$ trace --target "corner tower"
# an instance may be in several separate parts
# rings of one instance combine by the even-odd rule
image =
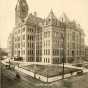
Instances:
[[[42,61],[43,63],[47,63],[52,64],[59,63],[59,52],[58,41],[60,40],[58,36],[59,36],[59,29],[57,25],[58,20],[56,16],[54,14],[52,8],[48,16],[45,20],[44,27],[42,35]]]

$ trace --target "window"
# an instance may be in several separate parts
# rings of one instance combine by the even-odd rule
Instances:
[[[29,47],[29,41],[28,43],[28,49]]]
[[[15,53],[16,56],[16,50],[14,51]]]
[[[58,41],[58,47],[59,45],[59,39]]]
[[[27,30],[29,33],[30,29],[29,26]]]
[[[17,40],[20,41],[20,37],[19,36]]]
[[[34,51],[32,50],[30,50],[30,55],[33,55],[34,53]]]
[[[49,64],[50,60],[48,57],[48,62]]]
[[[46,39],[46,32],[44,32],[44,36]]]
[[[14,39],[15,41],[16,43],[16,38]]]
[[[64,33],[61,33],[60,36],[60,37],[63,41],[64,37]]]
[[[44,48],[45,46],[45,40],[44,42]]]
[[[47,37],[50,37],[50,32],[48,30],[47,35]]]
[[[25,50],[24,49],[22,54],[24,55],[25,54]]]
[[[32,48],[34,48],[34,43],[32,43]]]
[[[23,35],[23,40],[25,40],[25,35]]]
[[[46,64],[47,62],[47,57],[46,59]]]
[[[50,55],[50,49],[48,49],[48,55]]]
[[[29,49],[28,51],[28,56],[29,54]]]
[[[58,57],[59,53],[59,50],[58,49],[54,49],[53,51],[53,55],[57,55]]]
[[[34,43],[30,43],[30,48],[34,48]]]
[[[45,62],[45,57],[44,59],[44,64]]]
[[[72,32],[72,40],[75,41],[75,32]]]
[[[28,57],[28,61],[33,62],[34,60],[34,58],[32,57]]]
[[[45,38],[50,37],[50,32],[48,31],[49,32],[44,32],[44,36]]]
[[[28,32],[33,32],[33,29],[28,27]]]
[[[45,49],[44,51],[44,55],[50,55],[50,49]]]
[[[29,34],[28,36],[28,41],[29,39]]]
[[[33,30],[34,29],[30,28],[30,32],[33,32]]]
[[[18,48],[20,48],[20,43],[18,43]]]
[[[20,28],[18,31],[18,35],[20,32]]]
[[[48,46],[50,46],[50,40],[46,41],[48,42]]]
[[[46,40],[45,42],[44,40],[44,48],[45,46],[48,47],[50,46],[50,40]]]
[[[60,51],[60,55],[62,58],[64,54],[64,50],[62,48]]]
[[[67,50],[67,54],[69,57],[69,50]]]
[[[72,51],[72,55],[73,57],[75,53],[73,52],[75,51]]]
[[[30,40],[34,40],[34,39],[33,35],[30,35]]]
[[[54,34],[55,38],[57,35],[55,31]]]
[[[48,50],[46,48],[46,56],[48,54]]]
[[[45,48],[44,50],[44,56],[45,54]]]
[[[72,43],[72,49],[75,49],[75,43]]]
[[[25,32],[25,26],[22,31],[23,32]]]
[[[22,47],[25,47],[25,42],[22,42]]]

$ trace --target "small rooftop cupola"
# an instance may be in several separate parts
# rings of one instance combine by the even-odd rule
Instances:
[[[47,18],[45,20],[45,24],[48,25],[52,25],[52,26],[57,24],[57,19],[53,12],[53,10],[51,9],[49,14]]]
[[[19,20],[24,20],[28,15],[28,5],[26,1],[27,0],[18,0],[17,5],[16,3],[15,13],[16,17],[15,15],[16,19],[16,20],[21,19]],[[17,21],[16,21],[16,22],[17,22]]]

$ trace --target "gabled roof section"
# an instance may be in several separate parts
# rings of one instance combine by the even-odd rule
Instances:
[[[36,24],[43,23],[45,21],[41,18],[33,15],[31,14],[33,13],[29,14],[25,21],[25,23],[31,23]]]
[[[52,9],[51,9],[49,14],[47,18],[45,20],[44,25],[55,26],[57,25],[57,21],[58,21],[57,17],[55,16]]]
[[[66,13],[63,12],[59,19],[60,21],[64,20],[62,21],[67,23],[71,21],[70,20],[66,14]]]
[[[47,18],[52,19],[56,19],[56,18],[52,9],[51,9],[49,14]]]

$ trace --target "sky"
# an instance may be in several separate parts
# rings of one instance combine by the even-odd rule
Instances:
[[[88,45],[88,0],[27,0],[27,1],[29,8],[29,13],[31,13],[32,11],[32,13],[36,11],[37,12],[37,16],[42,17],[42,18],[47,17],[49,13],[51,8],[52,8],[54,13],[57,17],[58,19],[64,11],[65,14],[66,12],[66,14],[69,18],[70,20],[74,20],[81,25],[81,27],[83,30],[85,34],[85,44]],[[9,35],[12,31],[15,25],[14,26],[15,20],[15,8],[17,1],[18,0],[0,0],[0,47],[6,48],[7,46],[7,40]]]

